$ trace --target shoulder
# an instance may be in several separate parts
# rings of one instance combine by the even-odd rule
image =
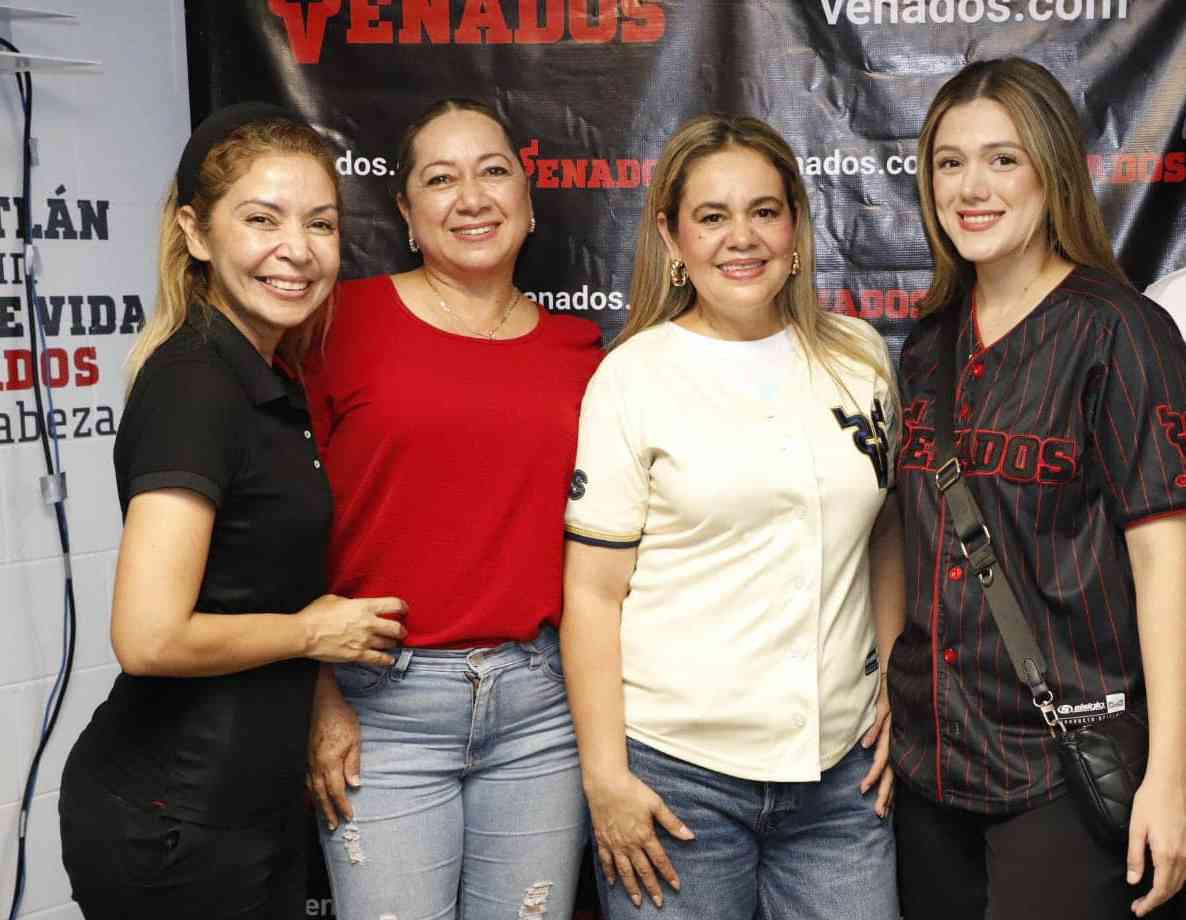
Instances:
[[[601,329],[593,320],[567,315],[552,313],[541,305],[537,304],[544,331],[551,341],[573,346],[587,348],[600,348],[602,339]]]
[[[655,359],[664,359],[681,352],[680,338],[673,334],[672,323],[666,322],[648,328],[635,334],[622,344],[613,346],[602,362],[602,367],[610,367],[614,373],[625,374],[653,368]]]
[[[909,369],[915,367],[924,362],[928,363],[933,362],[938,339],[943,311],[934,311],[918,320],[909,333],[903,345],[899,362],[902,373],[907,373]],[[960,310],[959,304],[950,304],[942,310]]]
[[[137,376],[128,399],[128,409],[137,404],[167,402],[180,412],[200,395],[203,403],[229,405],[241,403],[246,397],[241,383],[235,373],[198,326],[186,323],[157,349],[147,360]]]
[[[1145,292],[1147,296],[1168,307],[1173,303],[1186,302],[1186,267],[1166,275],[1149,286]]]
[[[1167,311],[1155,301],[1121,279],[1097,269],[1080,266],[1071,273],[1060,287],[1070,307],[1097,330],[1097,341],[1113,341],[1118,337],[1136,341],[1162,341],[1181,338],[1176,323]]]
[[[395,297],[395,290],[389,275],[379,275],[339,282],[335,290],[333,310],[333,320],[346,320],[356,316],[360,313],[374,308],[376,304]]]
[[[883,336],[875,327],[861,318],[845,314],[829,313],[835,320],[839,328],[848,336],[864,344],[881,363],[884,370],[889,371],[888,356],[888,348]]]

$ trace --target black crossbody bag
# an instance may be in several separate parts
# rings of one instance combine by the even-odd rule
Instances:
[[[1070,791],[1097,839],[1110,846],[1126,843],[1134,795],[1144,775],[1148,753],[1148,728],[1146,722],[1128,710],[1087,726],[1070,728],[1060,719],[1053,692],[1045,681],[1047,666],[1033,631],[1022,610],[995,553],[992,536],[965,479],[954,443],[953,420],[959,311],[949,305],[940,317],[941,329],[934,409],[935,482],[942,500],[946,502],[963,553],[985,593],[986,600],[1018,678],[1026,685],[1054,740]]]

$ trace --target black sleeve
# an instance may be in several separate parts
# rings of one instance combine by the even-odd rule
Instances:
[[[245,393],[230,371],[213,355],[196,354],[154,362],[150,360],[137,379],[122,417],[115,449],[116,476],[124,509],[134,496],[143,492],[169,488],[185,488],[201,494],[220,507],[241,462],[245,443],[244,421],[249,407]]]
[[[1121,526],[1127,527],[1155,517],[1186,511],[1186,347],[1169,314],[1147,299],[1136,294],[1123,308],[1103,355],[1098,396],[1093,414],[1094,440],[1102,460],[1111,513]]]

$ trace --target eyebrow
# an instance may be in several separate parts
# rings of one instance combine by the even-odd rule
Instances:
[[[746,208],[751,208],[768,203],[783,205],[784,200],[776,196],[769,195],[756,198],[750,201]],[[727,210],[729,209],[728,205],[720,202],[709,201],[700,203],[693,208],[693,213],[702,209]]]
[[[981,145],[979,149],[983,150],[1002,149],[1012,149],[1024,151],[1024,147],[1019,143],[1008,141],[995,141]],[[963,152],[963,148],[949,144],[945,144],[936,147],[934,151],[935,155],[945,151],[959,152]]]
[[[435,160],[426,164],[417,171],[421,174],[430,168],[436,166],[441,166],[452,167],[456,166],[456,161],[450,160]],[[505,153],[498,151],[492,151],[479,155],[474,162],[481,162],[492,157],[498,157],[510,162],[514,162]]]
[[[242,201],[236,206],[235,210],[251,205],[264,207],[273,211],[280,212],[284,209],[276,202],[261,198],[253,198]],[[309,210],[308,214],[319,214],[328,211],[338,211],[337,205],[333,203],[325,203]]]

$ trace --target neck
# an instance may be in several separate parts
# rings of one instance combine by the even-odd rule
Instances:
[[[761,309],[741,313],[718,310],[698,298],[694,305],[685,315],[684,327],[722,340],[739,341],[752,341],[766,338],[780,331],[785,325],[772,303]]]
[[[1027,312],[1041,300],[1053,285],[1049,282],[1056,276],[1060,278],[1072,266],[1068,261],[1051,250],[1048,246],[1031,243],[1020,255],[988,263],[977,263],[976,268],[976,303],[979,314],[988,316],[1010,314],[1020,311]]]
[[[425,282],[433,293],[445,301],[448,307],[480,320],[500,317],[514,296],[515,286],[510,272],[500,272],[496,274],[466,275],[451,273],[426,265],[423,269]]]

